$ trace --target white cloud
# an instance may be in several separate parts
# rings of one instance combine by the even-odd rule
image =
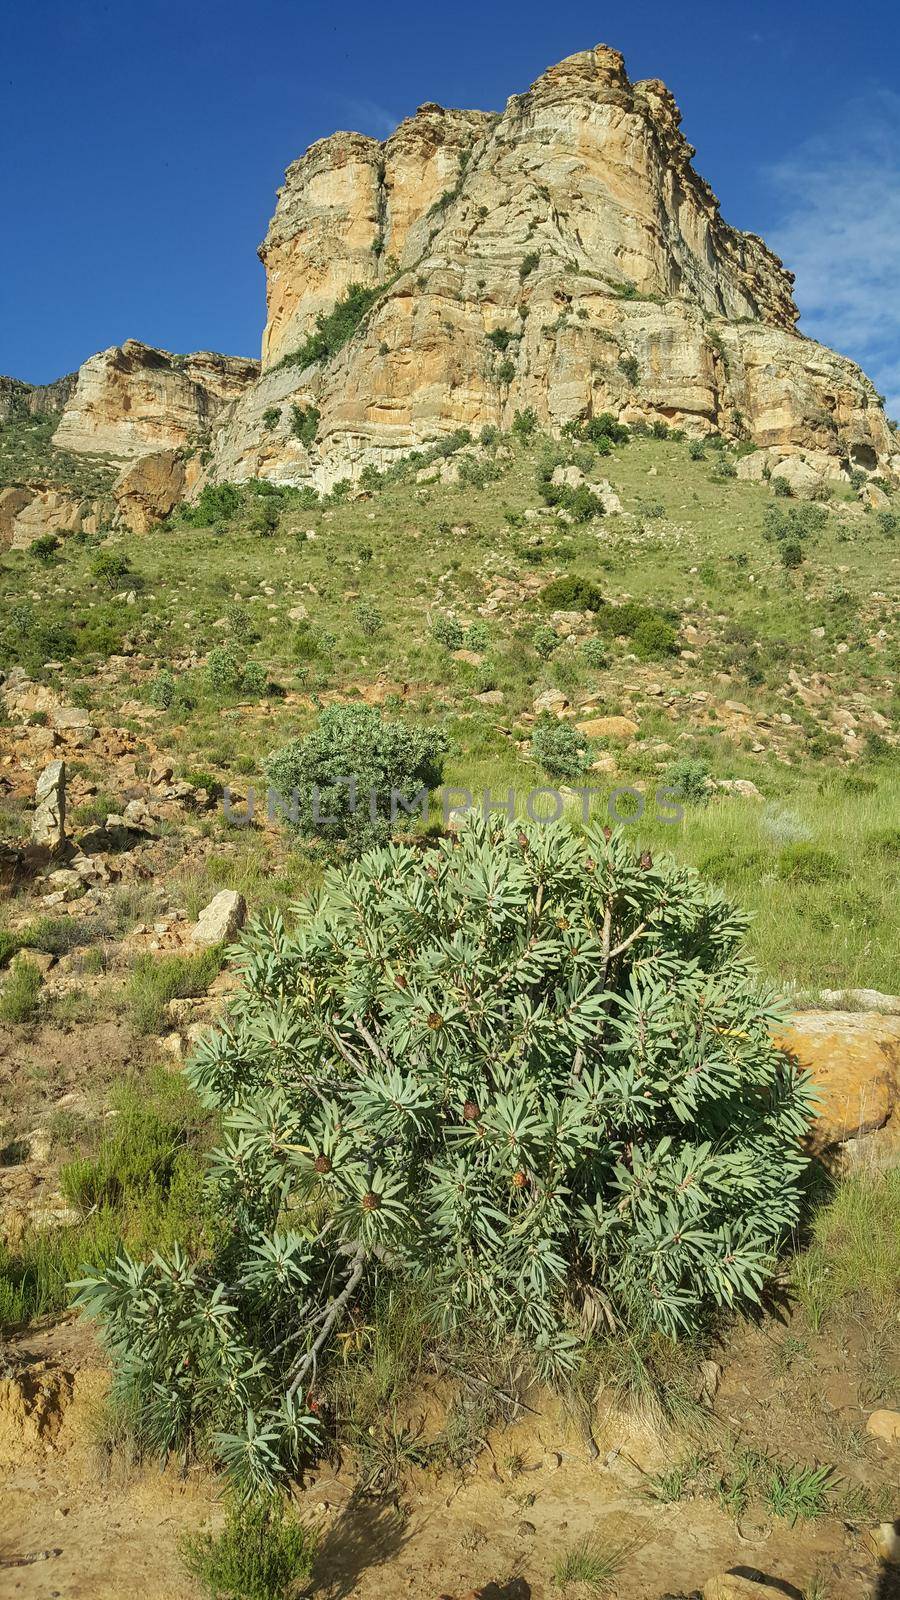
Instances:
[[[769,171],[777,191],[781,222],[770,234],[770,242],[796,276],[796,298],[802,314],[801,327],[812,336],[856,360],[886,396],[888,415],[900,416],[900,95],[883,89],[847,105],[825,133],[804,143]]]
[[[393,132],[397,127],[401,118],[376,102],[368,99],[335,94],[331,97],[341,109],[341,113],[348,116],[352,123],[352,130],[364,133],[383,139]]]

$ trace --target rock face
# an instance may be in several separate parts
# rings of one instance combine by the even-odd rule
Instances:
[[[42,416],[59,412],[68,401],[75,388],[78,374],[72,373],[45,385],[32,385],[10,377],[0,376],[0,424],[25,416]]]
[[[145,455],[124,467],[111,488],[116,501],[118,522],[134,533],[147,533],[152,526],[170,513],[197,479],[199,470],[195,458],[186,459],[180,451],[170,450]]]
[[[79,370],[76,387],[65,407],[53,441],[56,446],[70,451],[103,454],[125,461],[156,452],[182,448],[202,441],[223,409],[239,398],[258,376],[257,362],[203,351],[182,357],[130,340],[120,347],[113,347],[90,358]]]
[[[35,794],[35,809],[32,820],[31,833],[32,843],[51,852],[59,850],[65,844],[65,796],[66,774],[65,763],[57,760],[45,767],[38,777]]]
[[[318,142],[289,169],[261,255],[266,268],[268,304],[261,377],[214,428],[214,478],[263,477],[322,488],[461,427],[508,426],[516,410],[531,406],[550,429],[609,410],[625,421],[663,418],[700,435],[715,429],[791,455],[801,451],[832,462],[837,475],[847,462],[872,471],[900,471],[900,449],[872,385],[854,364],[797,333],[791,275],[759,238],[728,226],[710,188],[694,171],[674,98],[658,80],[631,84],[619,53],[600,45],[555,65],[497,116],[424,106],[383,143],[346,132]],[[381,292],[337,355],[303,368],[286,361],[353,282]],[[316,440],[308,447],[291,433],[290,405],[320,412]]]

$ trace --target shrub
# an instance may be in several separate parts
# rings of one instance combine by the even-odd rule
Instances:
[[[757,1301],[776,1248],[798,1219],[806,1157],[799,1141],[810,1120],[808,1080],[770,1041],[772,995],[761,992],[742,951],[747,920],[691,870],[633,849],[622,834],[591,827],[581,839],[562,826],[477,825],[432,850],[378,849],[328,880],[303,907],[294,934],[273,917],[248,929],[239,959],[244,981],[221,1028],[204,1036],[187,1072],[206,1103],[222,1112],[226,1138],[211,1160],[221,1219],[211,1251],[134,1261],[127,1252],[77,1285],[78,1305],[102,1319],[115,1364],[117,1391],[128,1385],[139,1430],[160,1452],[193,1448],[231,1468],[245,1492],[292,1472],[321,1440],[322,1421],[306,1402],[336,1368],[336,1334],[364,1335],[377,1282],[427,1289],[430,1325],[447,1333],[477,1325],[487,1339],[523,1347],[544,1378],[573,1368],[580,1342],[576,1318],[615,1317],[622,1341],[647,1326],[670,1334],[698,1329],[712,1310]]]
[[[559,646],[560,639],[552,628],[545,624],[541,624],[536,627],[532,634],[531,639],[532,646],[542,660],[547,660]]]
[[[690,804],[705,804],[711,796],[707,781],[709,777],[709,767],[702,759],[691,757],[682,757],[670,765],[665,774],[664,781],[665,787],[673,792],[678,799]]]
[[[474,621],[465,632],[464,641],[465,647],[474,652],[482,653],[487,650],[490,641],[488,629],[484,621]]]
[[[159,709],[177,709],[190,710],[195,704],[195,698],[188,683],[184,677],[177,678],[167,669],[160,669],[151,681],[147,693],[147,698],[150,704]]]
[[[510,358],[506,358],[498,366],[496,375],[498,384],[503,387],[511,384],[515,376],[515,364]]]
[[[635,356],[631,354],[624,354],[619,358],[618,365],[623,374],[628,380],[633,385],[637,384],[639,376],[639,365]]]
[[[446,740],[442,733],[384,718],[377,707],[351,704],[330,707],[322,712],[315,727],[305,738],[294,740],[270,757],[265,767],[267,779],[290,804],[296,790],[296,825],[302,833],[345,842],[356,851],[389,839],[401,811],[399,796],[410,805],[421,791],[433,789],[440,780]]]
[[[362,600],[357,603],[355,610],[355,618],[357,626],[364,635],[368,637],[374,636],[380,632],[383,626],[383,616],[379,609],[372,603],[366,600]]]
[[[521,260],[519,271],[519,276],[520,282],[524,282],[527,277],[538,267],[540,260],[539,252],[530,252]]]
[[[0,1021],[15,1024],[23,1024],[33,1020],[38,1009],[42,984],[42,975],[37,965],[20,954],[11,964],[0,995]]]
[[[801,840],[785,846],[779,853],[777,863],[777,877],[796,883],[813,884],[832,881],[843,876],[841,864],[833,854],[812,842]]]
[[[539,479],[540,491],[545,503],[552,507],[565,510],[577,522],[586,522],[604,514],[604,502],[586,482],[573,487],[567,483],[555,484],[540,474]]]
[[[270,430],[276,426],[280,418],[280,409],[277,407],[268,407],[263,411],[262,418],[264,426]]]
[[[533,407],[528,407],[523,410],[515,410],[511,430],[514,435],[525,442],[532,437],[538,426],[537,414]]]
[[[291,407],[291,433],[307,446],[315,441],[321,412],[314,406],[304,409],[293,403]]]
[[[248,527],[250,531],[261,537],[271,537],[277,529],[280,518],[279,508],[276,502],[270,498],[258,497],[250,508],[248,519]]]
[[[222,957],[221,947],[213,947],[199,953],[185,956],[175,955],[156,957],[149,953],[139,954],[132,969],[127,992],[127,1008],[133,1026],[139,1034],[161,1033],[166,1019],[166,1007],[170,999],[203,996],[221,967]]]
[[[228,523],[240,510],[242,502],[241,491],[233,484],[227,482],[220,484],[205,484],[194,505],[181,507],[181,517],[188,525],[199,528]]]
[[[570,723],[559,720],[550,713],[541,713],[534,726],[531,742],[531,751],[534,760],[551,776],[563,779],[574,779],[585,772],[589,763],[587,740]]]
[[[632,641],[635,652],[642,660],[659,659],[676,654],[679,648],[677,635],[673,627],[664,618],[657,616],[646,616],[639,622],[632,636]]]
[[[788,570],[797,568],[802,564],[804,557],[803,547],[798,540],[790,539],[782,543],[780,547],[780,558],[783,566]]]
[[[883,508],[877,515],[876,519],[879,530],[883,537],[890,539],[897,537],[900,532],[900,513]]]
[[[690,439],[688,446],[688,452],[690,460],[701,460],[705,459],[705,447],[703,441],[699,439]]]
[[[241,693],[257,696],[265,691],[267,681],[264,667],[260,663],[246,660],[234,645],[215,646],[209,653],[204,670],[208,687],[214,696],[222,698]]]
[[[433,621],[431,629],[432,636],[436,642],[451,651],[457,650],[462,647],[464,639],[464,630],[456,617],[448,614],[439,614]]]
[[[358,283],[351,283],[343,296],[328,313],[318,313],[316,328],[298,349],[284,356],[277,365],[305,367],[315,362],[331,359],[352,336],[376,301],[384,291],[384,284],[366,287]]]
[[[317,1541],[315,1534],[299,1522],[282,1497],[263,1494],[245,1500],[235,1498],[230,1502],[223,1531],[216,1536],[209,1533],[184,1538],[179,1549],[188,1574],[199,1582],[213,1600],[291,1600],[301,1586],[306,1587],[311,1576]]]
[[[29,548],[29,554],[46,564],[52,563],[61,544],[60,539],[51,533],[47,533],[33,540]]]
[[[110,589],[115,589],[123,579],[129,575],[131,569],[129,559],[123,552],[103,547],[95,553],[90,564],[91,574],[99,581],[106,584]]]
[[[573,574],[567,574],[551,581],[541,592],[541,600],[550,609],[587,611],[597,613],[603,605],[603,596],[599,586],[593,580]]]
[[[581,647],[581,653],[586,664],[593,669],[603,669],[609,666],[609,656],[600,638],[593,637],[584,641]]]
[[[306,620],[301,620],[294,633],[292,651],[294,661],[301,662],[326,659],[334,648],[336,641],[334,635],[327,630],[317,626]]]

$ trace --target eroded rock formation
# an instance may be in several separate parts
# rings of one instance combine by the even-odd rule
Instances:
[[[108,455],[122,462],[148,454],[194,445],[203,440],[224,409],[239,398],[258,377],[257,362],[205,351],[180,357],[129,339],[123,346],[107,349],[90,358],[79,370],[76,387],[64,409],[53,442],[59,449]]]
[[[424,106],[384,142],[345,132],[318,142],[289,169],[261,255],[267,270],[268,320],[263,338],[263,375],[215,426],[214,477],[262,476],[323,487],[460,427],[510,423],[516,410],[530,405],[550,428],[609,409],[626,420],[664,418],[697,433],[717,431],[877,470],[896,470],[898,444],[871,383],[852,362],[797,334],[791,275],[760,239],[729,227],[709,186],[696,174],[673,96],[658,80],[630,84],[619,52],[599,46],[552,67],[498,116]],[[289,359],[352,282],[382,290],[353,335],[334,357],[302,368]],[[291,431],[291,405],[320,411],[317,439],[307,447]]]

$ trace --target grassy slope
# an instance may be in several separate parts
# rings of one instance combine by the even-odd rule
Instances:
[[[148,659],[190,682],[198,703],[189,712],[173,708],[152,729],[155,741],[178,758],[182,771],[205,770],[239,785],[255,779],[262,756],[311,724],[321,699],[358,694],[378,682],[403,715],[443,721],[452,737],[445,781],[500,794],[548,782],[523,749],[533,697],[554,684],[599,714],[625,711],[641,724],[639,741],[627,752],[613,745],[618,773],[595,778],[606,794],[617,783],[637,784],[651,796],[674,758],[696,754],[719,777],[752,777],[768,804],[728,797],[688,809],[679,827],[644,821],[640,832],[711,874],[754,913],[753,946],[764,969],[782,984],[900,988],[890,878],[900,836],[890,751],[877,736],[862,741],[860,759],[849,767],[830,716],[836,706],[896,719],[889,682],[894,646],[868,643],[890,623],[900,544],[854,504],[831,509],[826,528],[806,541],[801,570],[787,573],[763,531],[764,511],[775,501],[769,487],[720,478],[714,452],[692,461],[683,443],[639,438],[594,463],[591,475],[612,481],[627,515],[567,527],[541,505],[535,468],[544,444],[513,444],[498,479],[482,489],[404,482],[379,489],[369,498],[305,510],[286,507],[271,538],[252,534],[242,511],[217,531],[173,524],[127,546],[133,572],[118,582],[138,593],[128,609],[89,573],[95,550],[70,543],[47,572],[29,555],[8,555],[0,571],[0,602],[4,608],[40,591],[43,615],[126,632]],[[547,616],[538,596],[514,597],[480,619],[479,610],[498,583],[537,574],[541,584],[562,571],[593,577],[612,602],[630,597],[669,609],[698,634],[681,635],[695,658],[638,661],[627,642],[606,638],[609,666],[592,669],[580,651],[563,646],[545,663],[530,646],[533,630]],[[209,692],[201,669],[186,662],[229,640],[289,693],[252,702]],[[487,629],[487,648],[480,668],[458,661],[430,635],[433,618],[443,610]],[[113,721],[117,701],[148,692],[147,671],[103,690],[76,659],[72,698],[98,704]],[[290,897],[310,873],[305,852],[294,852],[272,894]],[[822,674],[822,704],[810,714],[787,681],[791,668],[805,681]],[[231,869],[253,890],[259,839],[243,842]],[[298,666],[296,628],[286,613],[304,604],[314,640]],[[359,601],[375,606],[383,625],[372,635],[362,630]],[[817,859],[796,866],[792,852],[798,838],[820,847]],[[473,695],[491,686],[503,691],[503,706],[484,706]],[[753,715],[737,719],[722,709],[727,698],[739,699]]]

